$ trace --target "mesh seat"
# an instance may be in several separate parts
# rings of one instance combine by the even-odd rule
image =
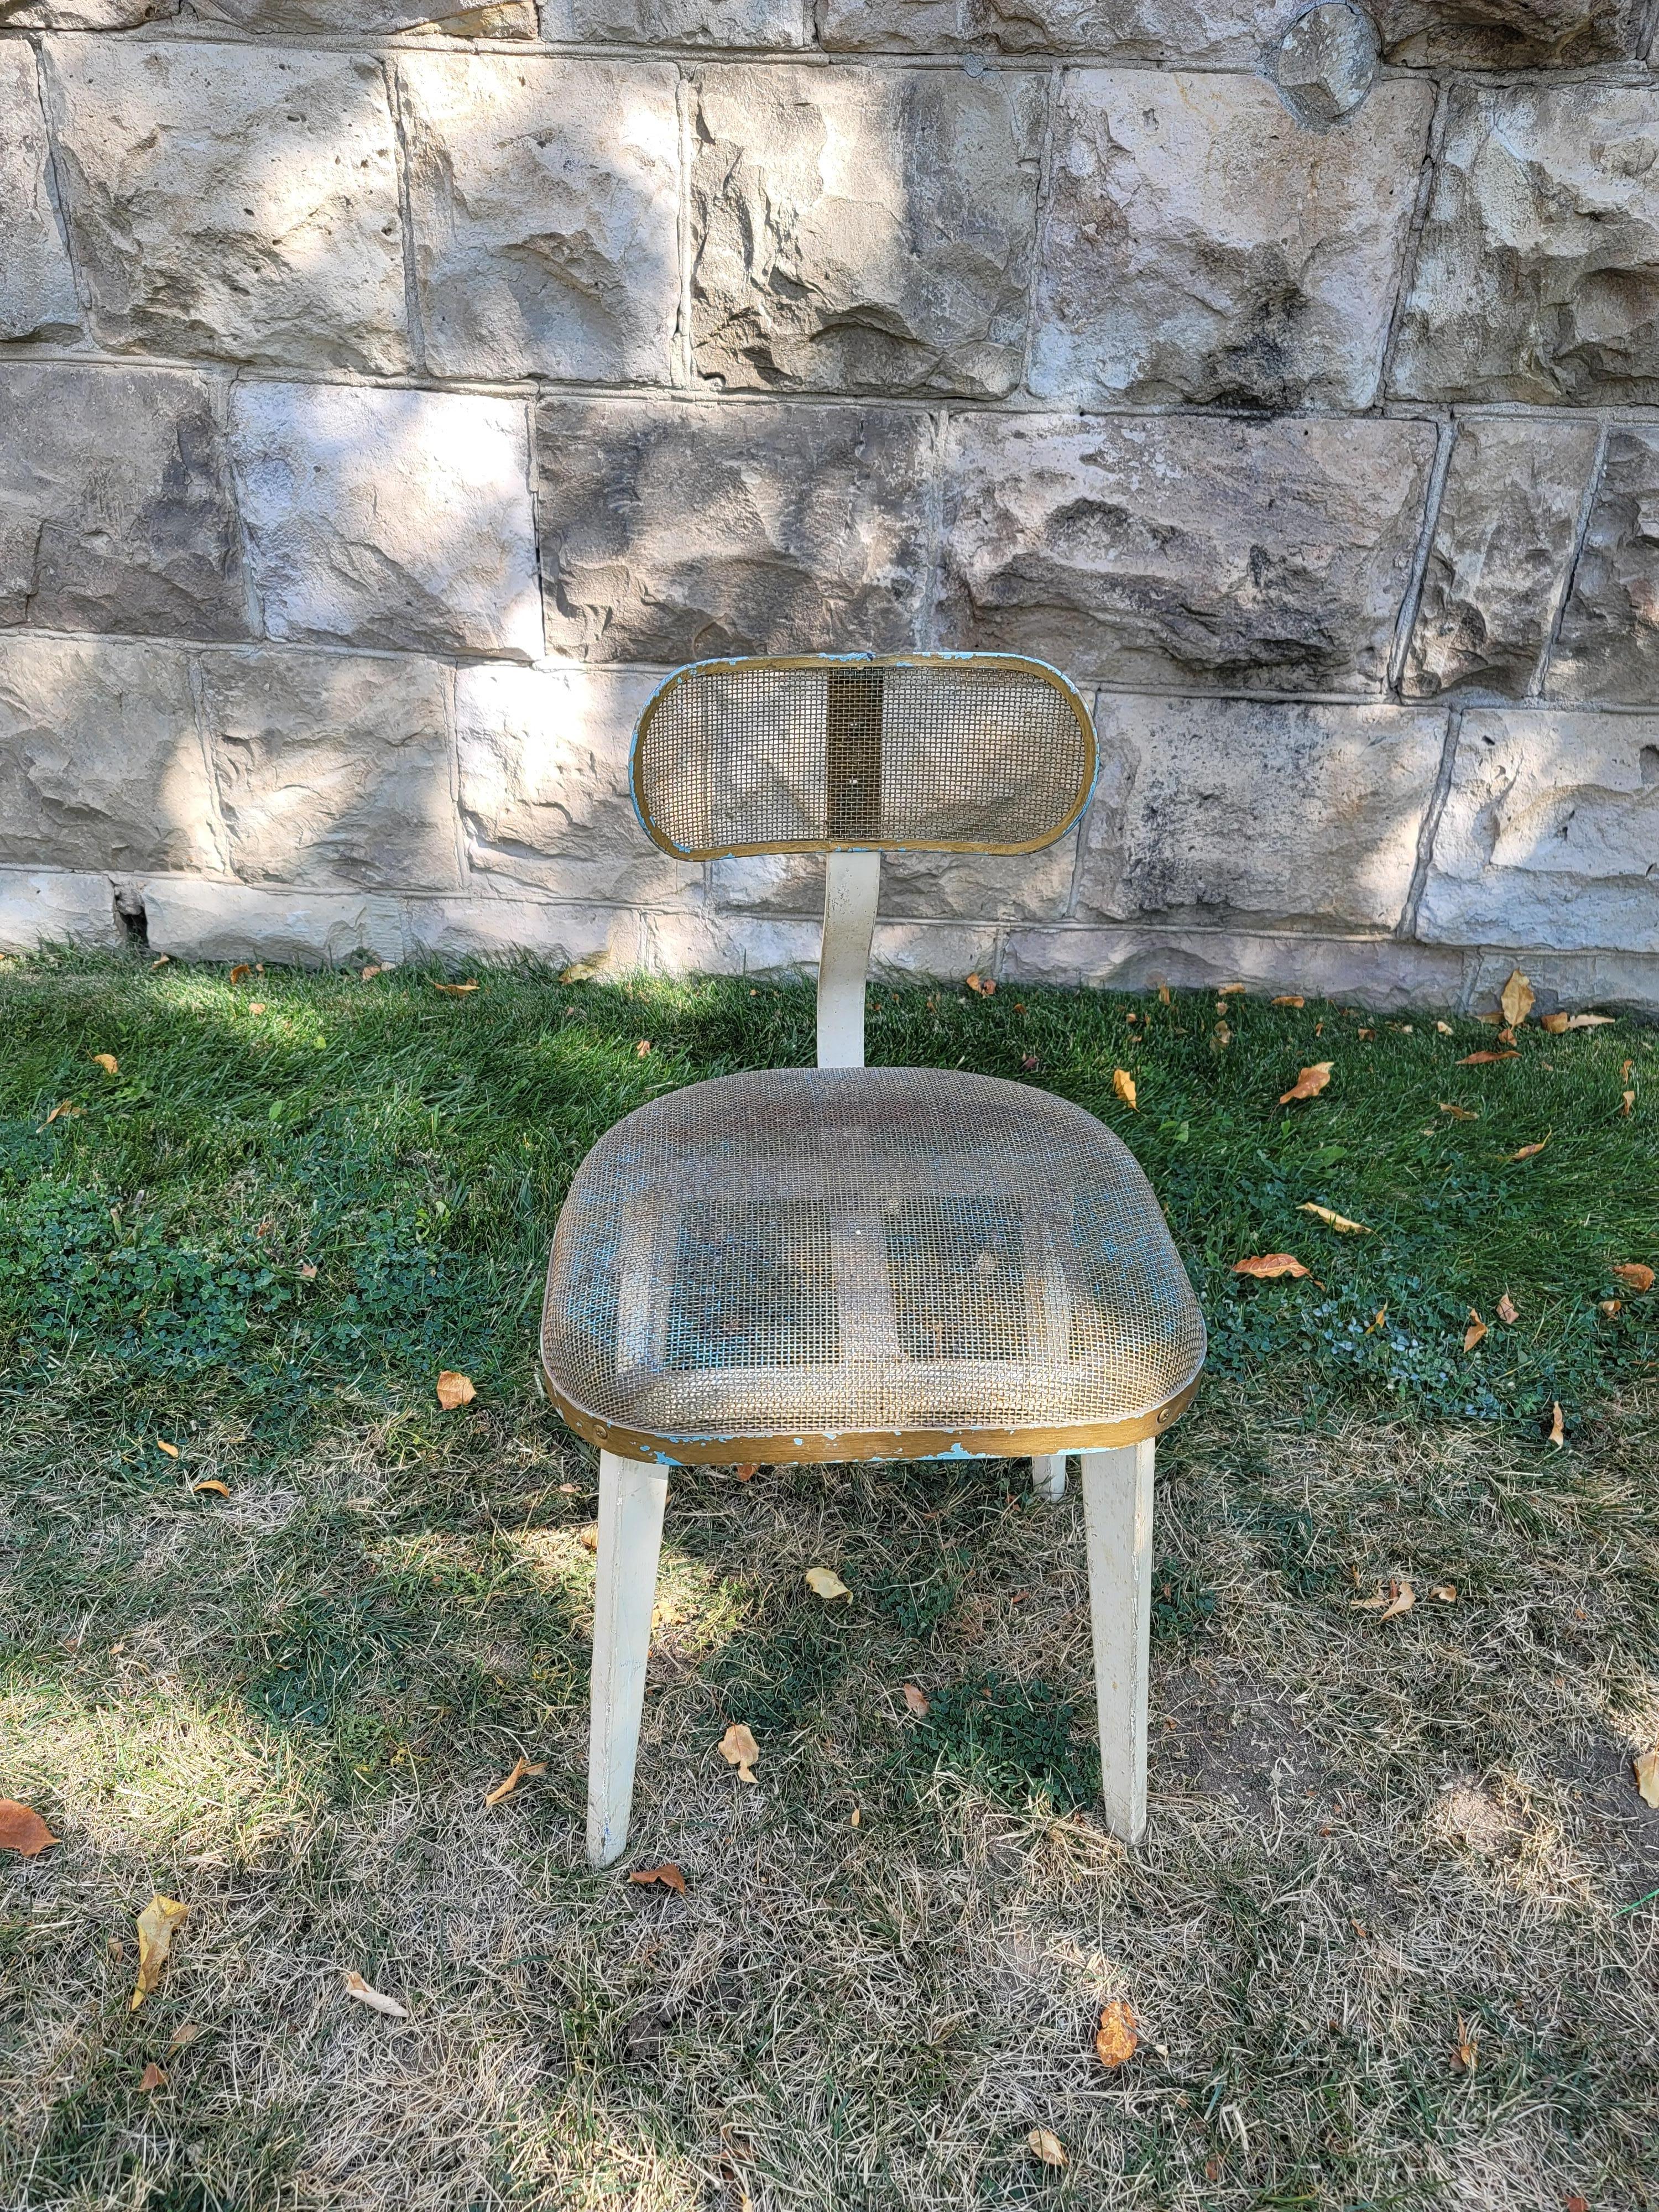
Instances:
[[[599,1141],[574,1178],[553,1243],[543,1319],[543,1368],[558,1408],[578,1431],[611,1452],[678,1462],[1023,1454],[1103,1448],[1154,1434],[1187,1403],[1205,1356],[1204,1325],[1151,1187],[1126,1146],[1080,1107],[1022,1085],[960,1072],[820,1067],[744,1073],[690,1086],[637,1109]]]

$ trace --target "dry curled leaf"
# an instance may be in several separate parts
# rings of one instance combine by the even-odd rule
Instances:
[[[1580,1012],[1569,1018],[1566,1026],[1571,1030],[1577,1030],[1604,1025],[1613,1025],[1616,1021],[1617,1018],[1593,1012]]]
[[[1555,1012],[1540,1018],[1540,1027],[1546,1033],[1556,1035],[1566,1032],[1570,1025],[1569,1017],[1564,1012]]]
[[[1247,987],[1242,982],[1230,982],[1216,988],[1218,998],[1223,998],[1231,995],[1243,995]]]
[[[824,1567],[817,1566],[806,1571],[804,1577],[808,1586],[821,1598],[830,1600],[850,1595],[848,1587],[834,1571]]]
[[[1511,1162],[1518,1162],[1534,1157],[1544,1150],[1549,1140],[1549,1134],[1543,1139],[1525,1145],[1507,1157]]]
[[[191,1483],[189,1487],[193,1494],[213,1493],[228,1499],[231,1494],[228,1487],[223,1481],[215,1479],[204,1479]]]
[[[386,963],[371,963],[364,967],[360,972],[360,981],[366,982],[386,971]]]
[[[1598,1310],[1603,1315],[1610,1318],[1618,1316],[1623,1311],[1624,1301],[1618,1299],[1607,1299],[1598,1302]]]
[[[1465,1056],[1455,1064],[1460,1066],[1474,1066],[1490,1064],[1509,1060],[1520,1055],[1514,1048],[1498,1051],[1480,1050]]]
[[[1058,2138],[1048,2130],[1035,2126],[1028,2132],[1027,2143],[1033,2154],[1046,2166],[1054,2168],[1063,2168],[1067,2164],[1067,2156]]]
[[[635,1048],[636,1056],[642,1058],[648,1056],[652,1053],[653,1048],[651,1041],[647,1039],[640,1039],[636,1044]]]
[[[32,1858],[59,1841],[33,1808],[18,1801],[0,1798],[0,1850],[11,1850],[25,1858]]]
[[[602,957],[590,960],[580,960],[572,963],[561,971],[558,979],[562,984],[574,985],[592,980],[599,974],[604,964]]]
[[[98,1065],[112,1076],[118,1073],[118,1061],[114,1054],[106,1052],[92,1054],[93,1063]]]
[[[42,1127],[49,1126],[61,1117],[67,1119],[80,1118],[83,1116],[85,1109],[70,1100],[62,1100],[46,1114]]]
[[[905,1705],[911,1714],[919,1718],[926,1717],[930,1711],[930,1701],[926,1693],[916,1684],[907,1682],[902,1686],[902,1695]]]
[[[1455,1034],[1453,1025],[1437,1018],[1434,1026],[1438,1034],[1449,1036]]]
[[[1478,2062],[1478,2032],[1468,2027],[1461,2015],[1457,2021],[1456,2040],[1452,2054],[1452,2065],[1472,2074],[1475,2071]]]
[[[158,1449],[166,1455],[175,1460],[180,1456],[180,1447],[168,1441],[158,1438],[155,1440]]]
[[[258,1001],[249,1001],[246,1011],[252,1016],[263,1015],[267,1010],[265,1003]]]
[[[1636,1091],[1628,1089],[1621,1092],[1621,1115],[1627,1117],[1632,1114],[1636,1099]]]
[[[747,1482],[752,1480],[758,1471],[758,1463],[739,1463],[734,1467],[733,1472],[737,1480],[740,1482]]]
[[[1546,1440],[1552,1445],[1560,1448],[1565,1443],[1565,1425],[1563,1410],[1559,1401],[1553,1401],[1552,1407],[1551,1423]]]
[[[198,2023],[185,2021],[175,2029],[169,2040],[167,2048],[169,2052],[185,2046],[197,2039],[202,2032]]]
[[[1479,1113],[1457,1103],[1442,1102],[1438,1108],[1439,1112],[1460,1121],[1472,1121],[1480,1118]]]
[[[308,1281],[316,1279],[319,1271],[317,1265],[310,1262],[301,1262],[298,1267],[297,1273],[301,1279]]]
[[[1273,1005],[1300,1009],[1305,1006],[1305,1000],[1303,995],[1286,994],[1273,997],[1271,1001]]]
[[[137,1975],[129,2009],[137,2009],[157,1987],[168,1960],[173,1936],[188,1918],[188,1906],[157,1893],[137,1917],[139,1952]]]
[[[1113,1076],[1113,1086],[1116,1097],[1131,1109],[1138,1110],[1136,1085],[1133,1076],[1123,1068],[1115,1068]]]
[[[1475,1348],[1489,1333],[1487,1326],[1475,1310],[1470,1309],[1468,1324],[1463,1336],[1463,1350],[1467,1352]]]
[[[436,1379],[435,1390],[440,1407],[446,1410],[454,1410],[472,1401],[476,1396],[476,1389],[470,1377],[463,1372],[442,1370]]]
[[[1323,1091],[1328,1083],[1334,1062],[1327,1061],[1304,1067],[1300,1072],[1296,1083],[1279,1097],[1279,1103],[1311,1099]]]
[[[1095,2039],[1095,2051],[1103,2067],[1113,2071],[1125,2064],[1138,2048],[1139,2039],[1134,2014],[1130,2005],[1123,2000],[1115,2000],[1103,2007]]]
[[[1433,1588],[1429,1594],[1432,1600],[1444,1603],[1454,1603],[1457,1596],[1457,1589],[1455,1583],[1447,1583]]]
[[[149,2094],[167,2085],[168,2077],[160,2065],[152,2061],[146,2063],[137,2086],[141,2094]]]
[[[1654,1808],[1659,1808],[1659,1743],[1634,1759],[1633,1767],[1638,1791],[1644,1803]]]
[[[1297,1209],[1317,1217],[1338,1233],[1374,1233],[1368,1226],[1346,1218],[1328,1208],[1313,1202],[1302,1202]]]
[[[1653,1267],[1644,1263],[1636,1262],[1613,1263],[1609,1272],[1638,1295],[1652,1290],[1656,1278]]]
[[[976,995],[988,998],[995,994],[998,986],[994,979],[970,973],[965,979],[966,988]]]
[[[1350,1608],[1378,1612],[1380,1620],[1393,1618],[1411,1610],[1415,1601],[1414,1588],[1409,1581],[1392,1577],[1385,1587],[1380,1586],[1375,1596],[1350,1601]]]
[[[1287,1276],[1294,1278],[1306,1276],[1310,1271],[1292,1255],[1282,1252],[1250,1256],[1234,1264],[1234,1273],[1265,1279]]]
[[[239,963],[233,966],[229,972],[228,981],[234,986],[246,979],[253,972],[251,963]]]
[[[1523,1023],[1535,1002],[1535,995],[1527,977],[1517,969],[1512,970],[1500,994],[1499,1004],[1505,1023],[1512,1027]]]
[[[756,1779],[753,1769],[759,1754],[758,1746],[747,1724],[738,1723],[728,1727],[718,1747],[721,1754],[736,1770],[740,1779],[752,1784]]]
[[[661,1884],[683,1896],[686,1893],[686,1885],[681,1869],[675,1863],[663,1863],[655,1868],[634,1869],[628,1876],[629,1883],[635,1885]]]
[[[590,1553],[596,1553],[599,1543],[599,1532],[597,1524],[592,1522],[579,1532],[579,1540],[583,1548]]]
[[[346,1994],[372,2009],[391,2018],[404,2019],[409,2017],[405,2008],[399,2001],[373,1988],[363,1977],[354,1970],[343,1970],[343,1980]]]
[[[529,1776],[541,1775],[546,1771],[546,1762],[532,1763],[520,1755],[509,1773],[486,1795],[484,1801],[486,1807],[493,1807],[514,1793],[520,1781]]]
[[[1519,1320],[1519,1312],[1506,1291],[1500,1297],[1496,1308],[1497,1318],[1506,1326],[1513,1326]]]
[[[477,992],[479,987],[477,981],[470,980],[457,983],[434,981],[433,988],[442,994],[462,997]]]

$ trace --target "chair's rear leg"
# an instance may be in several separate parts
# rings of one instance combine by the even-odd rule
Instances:
[[[1119,1449],[1084,1453],[1081,1460],[1104,1811],[1110,1828],[1131,1844],[1139,1842],[1146,1826],[1149,1657],[1152,1595],[1154,1442],[1149,1439]]]
[[[611,1864],[624,1850],[628,1837],[667,1480],[663,1469],[601,1452],[594,1628],[592,1671],[587,1836],[588,1857],[596,1869]]]
[[[1063,1454],[1033,1456],[1031,1465],[1033,1487],[1039,1496],[1053,1504],[1063,1501],[1066,1486],[1066,1456]]]

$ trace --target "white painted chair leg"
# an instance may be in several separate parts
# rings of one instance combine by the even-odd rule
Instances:
[[[1155,1443],[1149,1438],[1133,1446],[1081,1455],[1103,1802],[1108,1823],[1127,1844],[1139,1843],[1146,1822],[1146,1778]]]
[[[626,1848],[667,1483],[665,1470],[602,1452],[600,1468],[594,1632],[592,1668],[587,1842],[588,1859],[596,1869],[611,1865]]]
[[[1063,1454],[1033,1456],[1030,1463],[1034,1491],[1046,1501],[1057,1504],[1064,1499],[1066,1486],[1066,1456]]]

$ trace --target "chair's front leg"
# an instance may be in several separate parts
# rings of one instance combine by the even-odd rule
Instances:
[[[1066,1485],[1066,1456],[1063,1454],[1033,1456],[1030,1462],[1033,1486],[1038,1496],[1051,1503],[1059,1503],[1064,1500]]]
[[[588,1786],[587,1851],[591,1863],[599,1869],[612,1863],[626,1848],[668,1477],[664,1469],[601,1452],[600,1468]]]
[[[1149,1438],[1133,1446],[1081,1455],[1087,1554],[1104,1810],[1111,1829],[1130,1844],[1139,1842],[1146,1827],[1149,1661],[1152,1595],[1154,1442]]]

